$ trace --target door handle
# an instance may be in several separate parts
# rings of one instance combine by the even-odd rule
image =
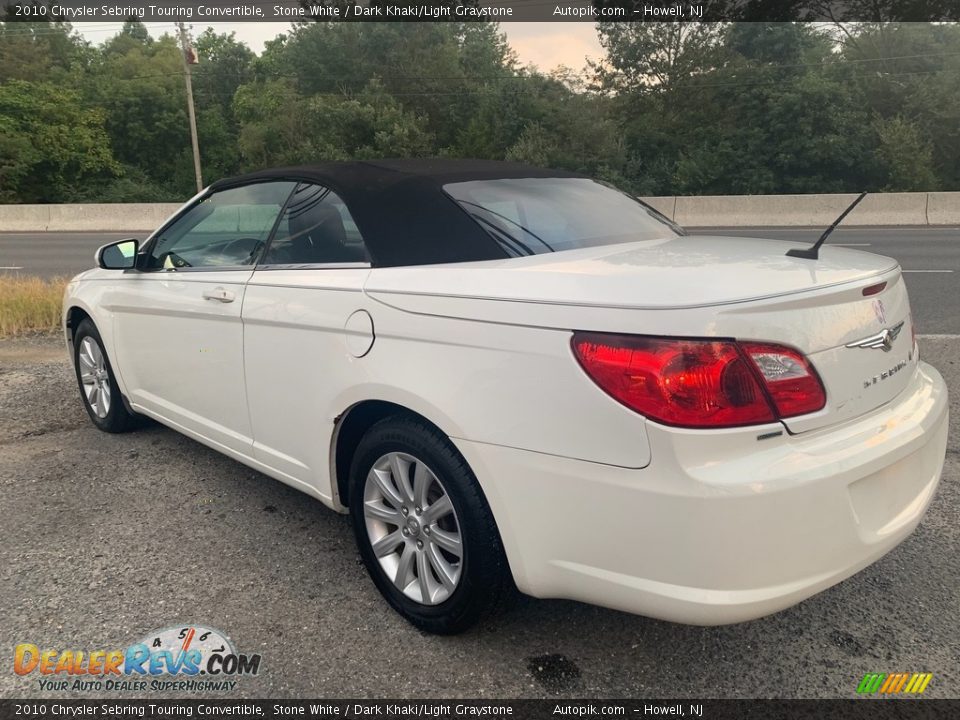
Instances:
[[[233,302],[235,298],[235,294],[219,286],[211,290],[207,290],[203,291],[202,296],[204,299],[211,300],[216,300],[223,303],[228,303]]]

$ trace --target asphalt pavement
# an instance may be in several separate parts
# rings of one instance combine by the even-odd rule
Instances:
[[[896,258],[904,269],[914,312],[921,334],[960,334],[960,227],[923,227],[845,228],[841,227],[827,241],[832,244],[839,244]],[[133,233],[0,233],[0,276],[14,274],[38,275],[44,277],[71,276],[93,265],[95,251],[100,245],[137,234]],[[777,240],[814,242],[823,228],[741,228],[691,228],[691,232],[743,236],[766,237]]]
[[[921,355],[942,371],[953,393],[947,463],[939,491],[917,531],[883,559],[846,581],[790,609],[750,623],[710,628],[683,626],[566,601],[520,598],[510,610],[459,637],[436,637],[419,633],[386,606],[362,567],[347,520],[308,497],[155,423],[124,436],[99,433],[85,416],[61,339],[0,340],[0,646],[7,655],[7,671],[0,673],[0,697],[120,698],[121,693],[40,691],[35,676],[18,677],[10,665],[15,644],[32,643],[44,649],[103,650],[126,647],[154,629],[199,623],[225,632],[241,652],[262,654],[261,674],[241,679],[228,697],[485,698],[852,697],[865,672],[933,672],[924,698],[960,698],[960,625],[957,620],[960,573],[960,445],[957,422],[960,417],[960,338],[922,338]]]

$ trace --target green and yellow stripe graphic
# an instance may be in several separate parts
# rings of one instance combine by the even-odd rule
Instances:
[[[889,694],[905,693],[910,694],[923,694],[933,677],[932,673],[866,673],[855,691],[859,694],[870,694],[874,693]]]

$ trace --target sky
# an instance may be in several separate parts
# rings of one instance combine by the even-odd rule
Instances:
[[[547,72],[560,64],[577,70],[581,69],[586,63],[586,58],[599,59],[603,53],[598,41],[594,24],[587,22],[509,22],[500,24],[522,65],[533,64]],[[288,29],[289,25],[285,23],[226,22],[222,23],[209,23],[219,32],[235,32],[237,39],[243,41],[256,53],[262,52],[265,41]],[[73,26],[89,41],[98,44],[120,31],[123,23],[77,23]],[[145,23],[152,35],[157,36],[174,30],[174,23],[149,22]],[[208,25],[198,23],[193,26],[193,33],[198,34]]]

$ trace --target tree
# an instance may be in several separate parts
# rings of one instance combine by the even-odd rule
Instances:
[[[740,23],[684,29],[680,26],[602,23],[597,27],[609,58],[597,69],[597,87],[610,96],[628,155],[627,173],[635,185],[657,193],[757,194],[960,187],[960,27],[953,24],[871,22],[827,27],[806,23]],[[872,4],[880,15],[892,9],[886,0]]]
[[[878,20],[867,23],[600,23],[597,30],[608,57],[591,67],[593,81],[586,84],[575,70],[546,74],[520,64],[495,23],[299,23],[257,56],[232,34],[206,29],[194,40],[201,62],[192,69],[201,155],[206,177],[213,179],[268,165],[383,156],[445,156],[519,160],[588,173],[642,194],[839,192],[859,190],[960,189],[960,25],[886,22],[894,0],[866,0],[876,11]],[[180,49],[170,35],[153,39],[142,23],[132,17],[117,35],[93,47],[63,22],[0,23],[0,201],[170,200],[192,195],[193,175]],[[726,5],[753,20],[760,1],[711,0],[710,9]],[[812,4],[786,0],[778,5],[785,19],[793,18]]]
[[[216,33],[212,28],[208,28],[197,37],[194,45],[199,55],[199,62],[193,69],[192,75],[195,97],[199,107],[218,105],[228,110],[232,104],[233,97],[238,87],[254,80],[254,62],[257,56],[243,43],[236,40],[235,33]]]
[[[595,67],[603,90],[622,92],[646,92],[667,94],[681,84],[706,73],[724,62],[724,52],[720,40],[725,26],[719,23],[658,23],[602,22],[597,25],[601,44],[607,54],[605,61]]]
[[[117,56],[122,57],[128,53],[150,47],[154,43],[145,25],[136,19],[131,18],[126,21],[118,34],[104,43],[102,49],[102,55],[107,58]]]
[[[878,156],[888,179],[882,190],[887,191],[926,191],[935,190],[937,185],[933,165],[933,146],[929,139],[922,134],[916,125],[907,121],[901,115],[888,119],[878,119],[874,121],[873,126],[879,138]]]
[[[88,46],[68,23],[54,22],[0,22],[0,83],[10,79],[62,82],[73,63],[83,63],[88,55]]]
[[[176,41],[166,34],[158,40],[144,39],[139,32],[127,32],[123,37],[106,43],[99,61],[87,75],[84,90],[90,102],[103,109],[110,146],[114,155],[123,165],[138,168],[156,184],[172,188],[185,195],[190,192],[192,173],[190,166],[190,144],[183,79],[182,63]]]
[[[423,119],[406,110],[375,81],[358,94],[316,94],[306,97],[300,94],[288,80],[268,80],[244,86],[236,93],[234,111],[241,124],[239,144],[243,159],[250,165],[263,166],[386,156],[421,156],[429,153],[431,140]]]
[[[13,80],[0,85],[0,199],[7,202],[57,202],[82,183],[119,173],[119,168],[110,151],[102,110],[83,108],[77,92],[53,84]]]
[[[200,61],[193,69],[192,77],[202,158],[206,174],[211,177],[221,177],[238,173],[243,166],[237,139],[240,132],[240,125],[233,113],[233,100],[238,88],[254,80],[254,63],[256,56],[245,44],[236,40],[234,33],[217,33],[209,27],[196,38],[195,44]]]
[[[852,71],[848,73],[850,84],[857,87],[866,106],[882,121],[891,121],[898,117],[911,125],[937,149],[932,162],[937,186],[953,189],[960,188],[960,64],[960,25],[920,23],[871,23],[844,27],[842,35],[842,58],[851,63]],[[884,174],[880,181],[885,184],[892,180]],[[882,161],[888,168],[889,157]]]
[[[504,38],[495,25],[487,23],[336,23],[323,22],[297,24],[290,35],[268,46],[257,67],[260,77],[282,77],[294,80],[297,90],[304,95],[324,93],[348,93],[360,91],[375,77],[385,90],[415,114],[426,119],[428,131],[436,138],[438,151],[454,146],[461,128],[467,124],[485,95],[492,87],[514,83],[515,61]]]

